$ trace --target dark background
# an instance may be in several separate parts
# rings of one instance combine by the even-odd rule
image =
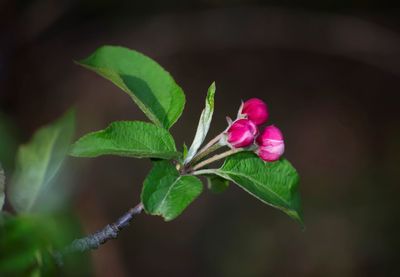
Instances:
[[[114,1],[110,0],[58,1],[44,0],[4,1],[0,2],[0,112],[7,123],[0,136],[3,142],[11,135],[6,148],[1,151],[4,166],[12,172],[14,146],[26,141],[38,127],[55,119],[72,105],[78,110],[78,137],[86,132],[103,128],[111,121],[125,119],[146,119],[128,96],[107,81],[75,65],[72,60],[84,58],[102,44],[117,44],[138,50],[155,59],[170,72],[186,92],[187,104],[182,117],[172,130],[179,147],[184,141],[190,145],[208,86],[215,80],[217,85],[216,108],[210,136],[225,128],[225,115],[234,116],[242,98],[260,97],[268,103],[271,112],[270,121],[282,129],[286,139],[286,156],[301,174],[301,190],[307,230],[303,231],[284,214],[261,203],[234,185],[219,196],[206,191],[175,221],[166,224],[158,217],[140,216],[120,237],[92,253],[93,275],[101,276],[398,276],[400,211],[399,203],[400,183],[400,119],[398,94],[400,89],[400,9],[382,1],[249,1],[241,0],[165,1]],[[95,159],[72,159],[74,182],[68,185],[74,210],[82,223],[84,232],[92,232],[113,220],[138,201],[142,182],[151,165],[148,161],[114,157],[103,157]]]

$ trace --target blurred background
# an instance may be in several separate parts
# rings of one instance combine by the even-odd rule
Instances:
[[[257,97],[264,99],[270,107],[270,122],[282,128],[286,139],[286,156],[300,172],[300,184],[307,230],[303,231],[284,214],[261,203],[234,185],[218,196],[206,190],[177,220],[165,224],[161,218],[142,215],[115,240],[90,253],[91,275],[96,276],[326,276],[398,276],[400,211],[399,203],[400,183],[400,118],[399,107],[400,75],[400,9],[389,5],[389,1],[300,1],[202,0],[191,1],[67,0],[2,0],[0,4],[0,158],[9,176],[13,172],[14,156],[17,145],[26,142],[37,128],[55,119],[71,106],[75,106],[78,113],[76,138],[87,132],[103,128],[115,120],[147,120],[127,95],[106,80],[74,64],[73,60],[84,58],[102,44],[122,45],[143,52],[156,60],[170,72],[186,93],[187,103],[182,117],[171,130],[176,138],[178,147],[184,142],[191,144],[207,90],[212,81],[217,83],[216,108],[209,138],[226,127],[225,115],[234,116],[242,99]],[[138,202],[142,183],[151,165],[149,161],[115,157],[101,157],[96,159],[69,159],[71,180],[65,183],[71,209],[78,218],[84,233],[92,232],[113,221],[126,210]]]

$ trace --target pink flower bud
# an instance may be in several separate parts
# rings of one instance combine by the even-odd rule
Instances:
[[[231,125],[227,131],[227,141],[235,148],[239,148],[246,147],[252,144],[258,132],[257,126],[251,121],[246,119],[240,119],[238,120],[237,120]]]
[[[253,121],[256,125],[260,125],[266,122],[269,116],[268,109],[266,103],[261,100],[257,98],[253,98],[244,102],[241,114],[246,115],[249,120]]]
[[[257,137],[257,143],[259,147],[257,153],[262,160],[270,162],[278,160],[283,153],[285,148],[284,143],[283,136],[281,132],[278,128],[273,125],[266,127],[260,136]]]

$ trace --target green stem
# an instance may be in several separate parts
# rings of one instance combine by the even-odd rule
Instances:
[[[204,147],[200,149],[196,155],[195,155],[193,159],[195,159],[204,152],[208,150],[210,147],[219,142],[224,133],[225,132],[221,132],[221,133],[207,143]]]
[[[203,151],[198,153],[189,163],[189,165],[191,164],[195,164],[211,153],[217,150],[223,146],[223,145],[217,142],[217,143],[211,146],[207,149]]]
[[[192,167],[190,171],[195,171],[209,164],[219,160],[227,157],[234,154],[244,150],[241,148],[237,149],[231,149],[227,151],[220,154],[214,156],[199,163]]]
[[[202,170],[198,170],[190,173],[192,175],[197,175],[195,176],[202,175],[206,175],[215,174],[215,173],[217,169],[200,169]]]

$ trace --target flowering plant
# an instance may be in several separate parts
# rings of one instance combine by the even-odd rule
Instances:
[[[169,130],[182,114],[185,102],[184,92],[167,71],[149,57],[130,49],[114,46],[103,46],[78,64],[96,73],[112,82],[130,96],[130,97],[152,122],[134,121],[123,121],[113,122],[105,129],[86,134],[70,146],[74,128],[74,114],[70,112],[56,122],[38,131],[30,142],[19,149],[15,174],[12,179],[8,193],[8,199],[16,214],[32,214],[40,205],[38,196],[49,188],[51,180],[59,169],[67,153],[75,157],[85,157],[90,158],[106,155],[115,155],[136,158],[151,158],[153,166],[143,183],[141,198],[138,205],[131,209],[115,222],[93,234],[75,241],[60,253],[63,254],[79,250],[93,249],[110,239],[117,237],[119,231],[127,225],[135,215],[144,211],[148,214],[161,216],[167,221],[175,219],[203,192],[203,185],[200,176],[207,180],[208,188],[214,191],[224,191],[231,182],[263,202],[282,211],[298,222],[303,225],[297,172],[287,160],[281,157],[284,152],[284,141],[281,131],[273,125],[259,129],[269,118],[268,106],[261,99],[253,98],[246,101],[240,106],[235,120],[227,117],[228,127],[203,146],[209,130],[214,111],[215,82],[208,89],[204,108],[201,114],[193,142],[188,149],[184,144],[182,152],[178,151],[174,139]],[[0,167],[0,209],[4,202],[4,180]],[[222,165],[216,166],[214,162],[222,160]]]
[[[210,186],[213,186],[213,180],[217,179],[221,183],[233,182],[260,200],[287,213],[291,217],[302,223],[299,195],[297,188],[298,176],[295,170],[287,160],[279,159],[283,152],[283,138],[278,128],[269,125],[258,137],[258,127],[266,122],[269,116],[267,106],[262,100],[254,98],[243,103],[239,110],[235,122],[228,118],[229,127],[200,149],[209,131],[214,109],[214,98],[216,87],[214,83],[209,87],[204,110],[201,115],[192,146],[181,153],[176,150],[173,137],[168,131],[180,116],[184,108],[185,98],[183,91],[166,71],[149,58],[135,51],[120,47],[104,46],[97,50],[80,64],[111,81],[128,94],[153,123],[134,121],[115,122],[103,130],[88,134],[74,143],[71,154],[77,157],[96,157],[102,155],[117,155],[153,159],[153,168],[144,182],[141,199],[145,211],[149,214],[162,216],[166,221],[172,220],[181,214],[202,192],[202,184],[198,176],[202,175],[209,179]],[[226,159],[220,168],[208,168],[213,162],[222,159]],[[228,151],[208,157],[222,146],[231,147]]]

